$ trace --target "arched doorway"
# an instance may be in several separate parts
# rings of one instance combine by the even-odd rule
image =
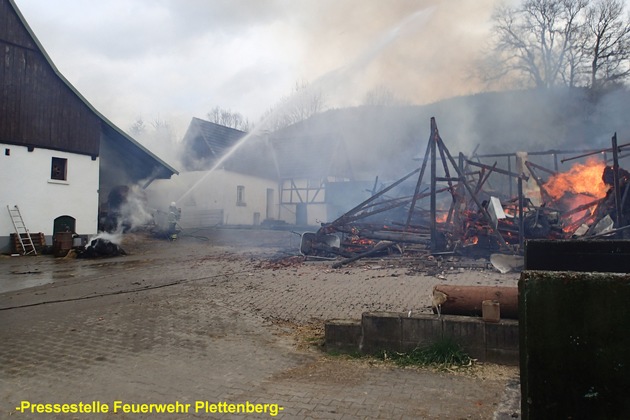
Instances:
[[[76,219],[68,215],[64,215],[58,217],[54,219],[53,231],[53,235],[60,232],[75,232],[76,224]]]

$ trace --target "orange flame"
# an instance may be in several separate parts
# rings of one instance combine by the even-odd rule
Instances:
[[[567,172],[557,174],[551,177],[543,186],[546,192],[555,200],[562,198],[566,193],[577,194],[586,194],[595,198],[601,198],[606,195],[608,188],[602,178],[605,166],[605,162],[594,160],[590,160],[583,164],[577,163]]]

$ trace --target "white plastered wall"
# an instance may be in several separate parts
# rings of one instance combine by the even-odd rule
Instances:
[[[182,208],[182,215],[181,224],[183,228],[201,227],[199,226],[187,226],[187,213],[209,211],[223,211],[223,219],[220,223],[234,225],[253,225],[257,212],[262,222],[265,218],[267,207],[267,189],[274,190],[274,201],[278,200],[277,185],[276,181],[240,174],[219,169],[211,172],[203,171],[185,172],[175,176],[168,180],[156,180],[147,189],[148,204],[152,208],[157,210],[166,211],[170,202],[176,202],[177,207]],[[237,191],[238,185],[244,187],[243,203],[237,203]],[[273,218],[277,217],[277,203],[273,203],[274,212]]]
[[[60,216],[70,216],[76,219],[75,232],[82,235],[91,235],[97,233],[99,173],[99,158],[93,159],[89,156],[37,148],[29,152],[26,147],[0,143],[0,207],[0,252],[8,252],[9,236],[14,230],[7,208],[18,204],[27,228],[33,233],[44,232],[50,245],[53,232],[54,219]],[[51,180],[51,163],[53,157],[67,159],[66,181]]]

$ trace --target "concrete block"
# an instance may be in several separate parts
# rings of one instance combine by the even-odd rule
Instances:
[[[363,341],[363,353],[377,353],[385,349],[395,351],[401,351],[402,343],[402,329],[401,324],[402,313],[386,312],[367,312],[362,315]]]
[[[474,317],[454,316],[442,315],[443,329],[443,338],[449,338],[461,345],[468,354],[473,358],[482,361],[486,361],[485,329],[486,323],[481,320],[481,318]]]
[[[362,328],[360,320],[330,320],[325,323],[325,340],[326,350],[330,352],[351,353],[358,352],[360,348],[362,336]]]
[[[409,352],[418,347],[428,346],[443,338],[449,338],[461,345],[470,356],[478,360],[496,363],[514,365],[518,364],[519,347],[518,322],[513,320],[502,320],[497,323],[485,323],[480,317],[473,317],[446,315],[440,317],[432,314],[417,314],[410,317],[406,313],[390,312],[372,312],[363,314],[362,320],[329,320],[325,326],[325,338],[328,351],[351,353],[358,351],[367,354],[375,354],[384,350],[391,351]]]
[[[486,355],[485,357],[486,361],[499,364],[516,365],[519,363],[519,334],[518,321],[512,320],[502,320],[498,323],[486,323],[485,328]]]
[[[418,347],[426,346],[442,338],[442,320],[437,315],[427,314],[417,314],[410,317],[401,317],[402,339],[402,347],[403,351],[410,351]]]

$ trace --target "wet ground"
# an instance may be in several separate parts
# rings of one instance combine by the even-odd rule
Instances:
[[[352,359],[324,354],[320,345],[323,321],[332,318],[358,318],[365,310],[428,311],[430,291],[436,283],[516,285],[518,275],[476,270],[452,270],[448,266],[437,276],[425,276],[386,261],[364,261],[334,271],[328,262],[269,264],[279,258],[297,254],[299,236],[291,232],[223,229],[192,232],[173,243],[155,240],[139,234],[125,236],[122,246],[130,255],[94,261],[45,257],[0,257],[0,397],[0,417],[37,418],[42,414],[15,412],[23,402],[57,404],[108,403],[111,412],[100,414],[96,418],[271,418],[268,405],[265,413],[233,414],[211,413],[212,403],[256,404],[280,404],[279,418],[391,418],[464,419],[512,418],[518,414],[518,369],[484,366],[461,373],[435,372],[424,369],[404,369],[370,359]],[[191,403],[185,412],[166,414],[112,412],[114,401],[140,404]],[[48,418],[95,418],[92,414],[47,414]]]

